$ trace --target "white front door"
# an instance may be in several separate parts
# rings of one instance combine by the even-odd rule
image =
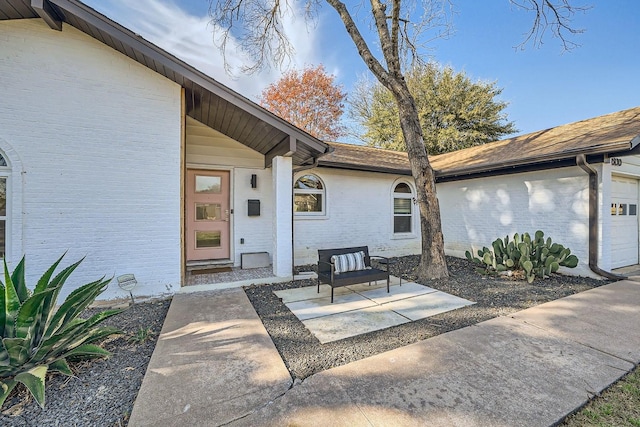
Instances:
[[[616,176],[612,176],[611,216],[612,222],[612,236],[611,250],[612,268],[616,268],[638,264],[639,246],[638,211],[638,180]]]

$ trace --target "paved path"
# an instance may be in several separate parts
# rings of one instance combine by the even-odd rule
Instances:
[[[316,374],[293,387],[282,362],[243,292],[239,289],[194,296],[177,295],[173,302],[133,411],[130,425],[261,426],[546,426],[554,424],[629,371],[640,361],[640,282],[623,281],[604,286],[503,317],[497,318]],[[181,322],[172,318],[181,312]],[[170,344],[178,335],[183,339]]]

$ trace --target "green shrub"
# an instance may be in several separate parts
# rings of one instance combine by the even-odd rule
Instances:
[[[560,266],[571,268],[577,267],[578,259],[575,255],[571,255],[571,250],[560,244],[552,242],[551,238],[544,239],[544,233],[538,229],[532,238],[527,232],[520,236],[517,232],[511,241],[507,235],[504,239],[497,238],[492,244],[492,249],[485,247],[477,251],[478,257],[473,257],[470,251],[465,252],[466,258],[478,266],[477,270],[484,274],[495,274],[506,271],[523,271],[525,277],[530,284],[536,277],[544,278],[558,271]]]
[[[108,356],[110,353],[93,343],[110,335],[121,331],[110,327],[96,327],[99,323],[123,310],[107,310],[86,319],[78,317],[106,288],[111,279],[101,279],[74,290],[56,310],[57,297],[66,280],[82,261],[81,260],[64,269],[52,279],[53,274],[62,259],[64,254],[43,274],[32,292],[27,288],[25,281],[25,259],[23,258],[11,275],[4,260],[5,283],[0,283],[0,335],[2,339],[0,343],[0,408],[9,394],[18,383],[24,384],[40,406],[44,408],[45,398],[45,378],[47,371],[56,371],[66,375],[73,375],[66,359],[82,359]]]

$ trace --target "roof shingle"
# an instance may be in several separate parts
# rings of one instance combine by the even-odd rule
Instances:
[[[640,143],[640,106],[614,113],[510,138],[478,146],[430,157],[431,163],[439,178],[485,172],[498,171],[519,166],[533,165],[573,158],[580,154],[590,155],[599,154],[618,153],[631,150]],[[323,166],[403,174],[411,174],[407,153],[339,143],[328,143],[335,151],[320,158],[319,165]]]

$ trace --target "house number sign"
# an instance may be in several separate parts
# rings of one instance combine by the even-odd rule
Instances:
[[[622,159],[620,158],[610,158],[610,164],[613,166],[621,166],[622,164]]]

